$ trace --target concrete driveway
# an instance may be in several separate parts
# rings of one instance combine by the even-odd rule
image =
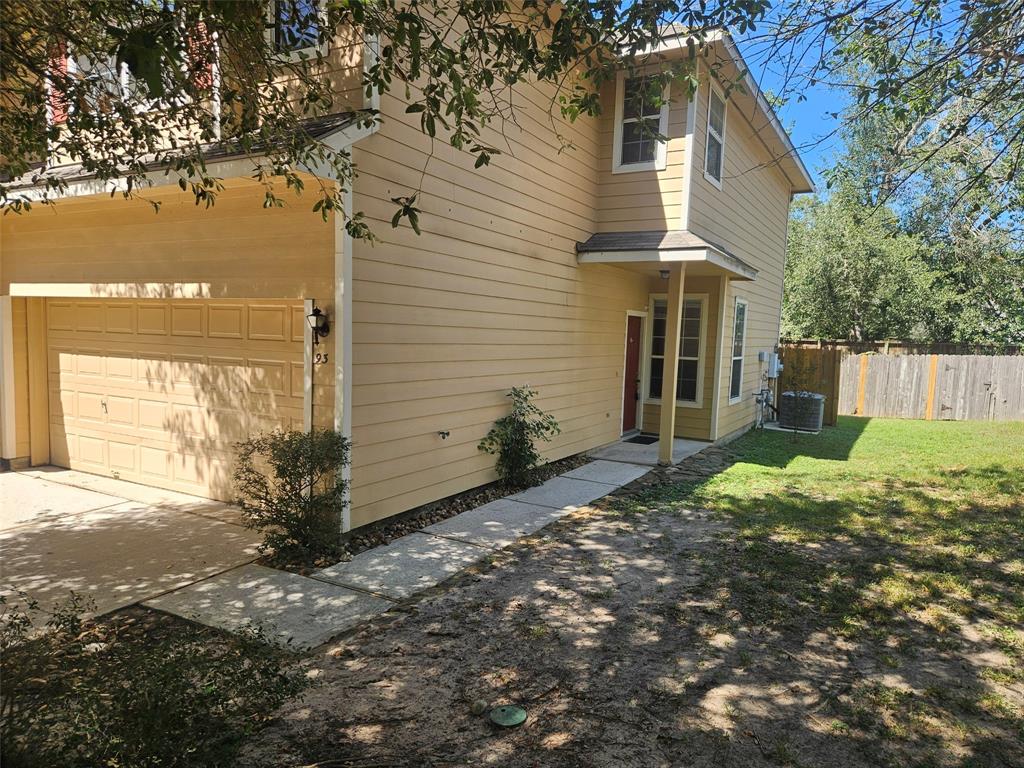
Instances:
[[[0,593],[8,596],[20,589],[46,608],[74,591],[87,596],[95,603],[95,614],[102,614],[183,587],[255,559],[259,536],[238,524],[238,511],[222,503],[69,470],[45,468],[24,472],[0,472]]]

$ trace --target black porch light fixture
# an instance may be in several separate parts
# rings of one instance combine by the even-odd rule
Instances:
[[[326,337],[330,331],[330,324],[328,316],[318,307],[314,307],[311,313],[306,316],[307,322],[312,331],[314,344],[318,344],[321,337]]]

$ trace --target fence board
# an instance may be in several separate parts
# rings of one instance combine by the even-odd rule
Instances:
[[[839,365],[837,401],[838,413],[899,418],[960,420],[1024,420],[1024,356],[901,354],[889,355],[869,354],[848,355]]]
[[[840,367],[842,352],[834,348],[802,347],[780,347],[780,357],[783,364],[783,369],[777,395],[789,390],[805,390],[825,395],[823,422],[827,425],[835,425],[840,411]]]

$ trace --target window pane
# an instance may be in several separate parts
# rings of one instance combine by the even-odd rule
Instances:
[[[651,359],[650,385],[649,388],[649,397],[653,399],[659,399],[661,395],[663,372],[663,359],[659,358]]]
[[[745,326],[746,305],[742,304],[737,304],[735,317],[733,347],[733,357],[741,356],[743,353]]]
[[[697,360],[685,360],[679,362],[679,378],[677,384],[677,399],[691,402],[696,401],[698,364]]]
[[[699,339],[700,327],[700,319],[699,318],[686,318],[683,322],[683,338]]]
[[[710,125],[717,135],[723,137],[725,104],[712,90],[710,98],[709,107]]]
[[[623,123],[621,158],[621,164],[647,162],[655,160],[657,139],[657,121],[649,120],[635,120]]]
[[[646,93],[648,81],[644,78],[630,78],[624,82],[623,119],[656,116],[660,115],[660,107],[654,104],[654,99]]]
[[[736,399],[740,396],[742,384],[741,380],[742,366],[742,357],[732,361],[732,367],[730,385],[730,398]]]
[[[706,166],[707,173],[717,180],[721,181],[721,159],[722,155],[720,142],[714,137],[708,134],[707,141]]]
[[[699,354],[699,338],[696,336],[692,337],[684,337],[681,342],[681,356],[689,358],[696,358]]]
[[[319,19],[317,5],[317,0],[276,0],[275,33],[277,48],[281,51],[294,51],[315,46],[318,40],[319,30]]]

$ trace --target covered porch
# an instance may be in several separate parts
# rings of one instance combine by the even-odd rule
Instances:
[[[720,437],[718,423],[721,410],[728,402],[728,392],[722,400],[727,368],[724,361],[730,360],[734,331],[729,322],[728,302],[733,282],[756,280],[757,270],[725,248],[685,230],[662,232],[628,232],[598,233],[576,246],[579,264],[606,264],[647,276],[651,286],[649,311],[627,320],[626,361],[624,372],[623,439],[592,454],[596,457],[668,466],[694,454]],[[637,412],[635,429],[628,411],[635,397]],[[642,326],[639,347],[635,349],[638,324]],[[662,407],[662,403],[674,403],[675,407]]]

